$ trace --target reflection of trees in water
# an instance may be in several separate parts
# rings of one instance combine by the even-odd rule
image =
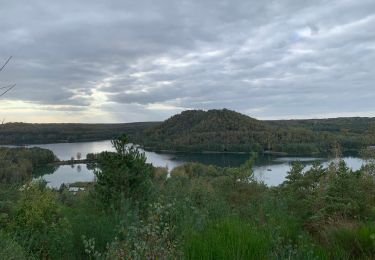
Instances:
[[[83,165],[78,165],[70,164],[72,165],[67,166],[53,165],[44,165],[46,166],[36,168],[33,172],[33,177],[40,177],[44,175],[49,175],[53,174],[61,167],[68,167],[70,166],[71,169],[74,169],[74,167],[79,174],[82,170]]]
[[[44,165],[46,166],[35,168],[37,169],[33,170],[33,176],[35,177],[39,177],[44,175],[48,175],[52,174],[56,171],[57,171],[60,166],[56,165]]]

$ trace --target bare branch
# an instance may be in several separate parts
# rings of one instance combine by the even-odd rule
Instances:
[[[7,86],[0,87],[0,91],[2,89],[7,89],[11,87],[13,85],[11,84]]]
[[[3,70],[12,58],[12,57],[11,55],[0,69],[0,72]]]
[[[0,87],[0,90],[2,90],[2,92],[0,92],[0,97],[4,96],[6,93],[13,89],[16,85],[17,84],[12,84],[14,85],[3,86],[5,87]],[[12,58],[12,56],[10,56],[2,66],[0,69],[0,72],[2,72]]]
[[[14,84],[12,85],[2,93],[1,92],[0,97],[2,97],[4,95],[16,86],[16,84]]]

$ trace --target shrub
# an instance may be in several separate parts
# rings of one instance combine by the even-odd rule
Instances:
[[[16,260],[28,259],[26,254],[23,248],[15,241],[2,231],[0,229],[0,259],[18,259]]]
[[[62,216],[60,207],[52,190],[45,187],[45,185],[39,182],[32,182],[24,187],[20,199],[16,204],[12,220],[11,227],[17,242],[33,255],[43,258],[59,258],[70,255],[72,248],[72,235],[71,228],[66,218]]]

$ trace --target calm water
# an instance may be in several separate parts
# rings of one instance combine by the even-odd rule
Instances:
[[[236,166],[240,165],[248,159],[250,155],[244,154],[206,154],[196,153],[190,154],[186,153],[166,154],[144,151],[147,157],[147,161],[155,166],[166,166],[170,169],[187,162],[199,162],[207,164],[211,164],[221,166]],[[256,162],[254,168],[254,173],[257,180],[261,181],[270,186],[278,185],[283,182],[287,173],[290,168],[290,162],[297,160],[304,162],[308,168],[314,160],[320,160],[326,165],[330,162],[326,159],[322,158],[296,157],[278,157],[262,156]],[[54,168],[44,169],[37,174],[46,180],[50,187],[59,188],[62,183],[67,184],[82,181],[92,181],[94,177],[93,171],[87,168],[86,164],[79,164],[72,166],[66,165]],[[63,160],[67,160],[75,156],[80,153],[84,159],[88,153],[98,153],[104,151],[113,151],[110,141],[95,141],[97,142],[73,143],[47,144],[43,145],[33,145],[43,148],[49,149],[54,152],[59,159]],[[361,166],[363,162],[360,158],[350,157],[343,158],[353,170],[358,170]]]

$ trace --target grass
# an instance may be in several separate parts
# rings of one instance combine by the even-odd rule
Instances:
[[[185,247],[185,255],[187,259],[266,259],[270,248],[271,244],[263,232],[258,231],[257,229],[245,222],[235,217],[229,217],[210,224],[201,232],[192,232],[186,240]]]
[[[95,249],[101,252],[105,251],[107,244],[111,242],[114,238],[116,233],[116,228],[119,222],[118,220],[119,216],[116,214],[109,214],[103,211],[98,211],[87,196],[89,194],[83,194],[83,198],[78,198],[73,206],[64,208],[64,214],[67,218],[72,228],[73,234],[75,253],[75,258],[80,259],[87,257],[84,246],[82,237],[84,236],[88,239],[94,239],[95,243]]]
[[[344,227],[332,229],[327,231],[329,243],[332,248],[335,248],[336,251],[340,251],[347,256],[352,259],[373,259],[375,252],[375,225],[372,223],[367,223],[360,226],[354,227]]]

